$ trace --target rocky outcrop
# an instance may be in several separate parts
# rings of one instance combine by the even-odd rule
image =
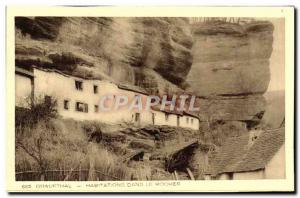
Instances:
[[[192,51],[193,57],[193,62],[192,67],[188,75],[187,80],[190,85],[190,90],[195,92],[199,96],[200,104],[202,104],[202,113],[206,114],[209,105],[213,112],[217,112],[224,115],[224,119],[231,120],[248,120],[253,118],[257,114],[265,110],[265,100],[262,94],[267,90],[270,79],[269,59],[272,53],[273,33],[273,27],[272,23],[264,21],[255,21],[242,25],[235,23],[228,23],[221,21],[212,21],[205,23],[200,23],[192,25],[194,42]],[[212,98],[217,98],[217,103],[208,105]]]
[[[195,25],[193,28],[194,42],[193,51],[193,64],[187,79],[193,90],[195,90],[199,96],[208,96],[212,94],[219,95],[230,95],[264,93],[267,89],[270,80],[269,59],[272,53],[273,29],[273,25],[269,22],[255,22],[244,25],[235,24],[220,22],[211,22]]]
[[[162,90],[160,87],[147,86],[147,80],[142,78],[150,73],[158,79],[160,85],[180,87],[184,82],[192,63],[191,46],[192,48],[192,38],[187,19],[183,18],[110,18],[104,17],[98,18],[76,17],[18,17],[15,19],[16,31],[16,65],[23,67],[27,67],[34,65],[41,67],[55,68],[70,73],[85,77],[94,77],[99,78],[108,77],[117,82],[125,82],[137,85],[144,86],[152,91]],[[147,71],[145,75],[142,71]],[[138,67],[139,72],[136,71]]]
[[[201,115],[202,114],[206,116],[201,116],[201,120],[203,121],[210,117],[214,119],[221,119],[231,121],[235,120],[236,121],[243,121],[255,119],[260,115],[258,114],[265,111],[266,103],[265,98],[261,95],[251,95],[247,96],[227,97],[216,97],[207,99],[203,98],[199,99]]]

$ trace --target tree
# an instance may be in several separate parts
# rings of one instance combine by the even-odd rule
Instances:
[[[16,148],[20,148],[32,158],[38,165],[39,169],[41,173],[40,176],[41,180],[45,180],[45,172],[48,166],[48,162],[46,156],[46,152],[52,149],[51,142],[58,142],[59,136],[54,129],[53,131],[49,124],[49,120],[57,116],[56,105],[56,101],[42,100],[38,98],[33,99],[29,98],[30,104],[30,109],[20,109],[16,110]]]

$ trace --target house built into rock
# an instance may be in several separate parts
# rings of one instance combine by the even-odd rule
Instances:
[[[114,83],[108,79],[97,79],[85,78],[68,75],[60,71],[51,69],[44,69],[33,67],[31,71],[16,67],[15,73],[16,77],[16,106],[26,107],[25,98],[32,97],[39,97],[47,99],[56,100],[58,113],[64,118],[72,118],[76,120],[93,120],[111,124],[132,123],[139,126],[154,125],[163,125],[183,127],[198,130],[199,128],[199,121],[198,117],[185,111],[181,112],[169,111],[163,111],[153,108],[148,110],[144,109],[142,110],[130,109],[125,106],[116,110],[106,111],[102,111],[99,105],[101,97],[109,95],[114,97],[117,96],[124,95],[128,97],[130,102],[136,96],[141,97],[141,101],[146,101],[147,93],[142,89],[138,87],[129,85],[119,85]],[[104,105],[109,105],[110,101]]]

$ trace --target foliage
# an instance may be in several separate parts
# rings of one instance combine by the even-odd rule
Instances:
[[[34,98],[28,97],[25,102],[27,104],[23,105],[28,107],[30,108],[17,108],[16,106],[15,121],[15,125],[18,126],[32,126],[36,125],[39,121],[43,120],[47,122],[48,121],[52,118],[58,117],[57,116],[57,108],[56,110],[57,105],[57,101],[52,99],[50,100],[45,100],[44,98],[40,97],[36,97]]]

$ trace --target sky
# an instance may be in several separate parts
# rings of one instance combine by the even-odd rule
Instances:
[[[285,82],[284,84],[285,78],[285,57],[284,52],[285,48],[284,41],[284,19],[277,18],[273,18],[271,19],[267,19],[272,22],[274,26],[273,39],[273,50],[270,59],[270,66],[271,78],[268,89],[267,91],[284,90],[285,88]]]

